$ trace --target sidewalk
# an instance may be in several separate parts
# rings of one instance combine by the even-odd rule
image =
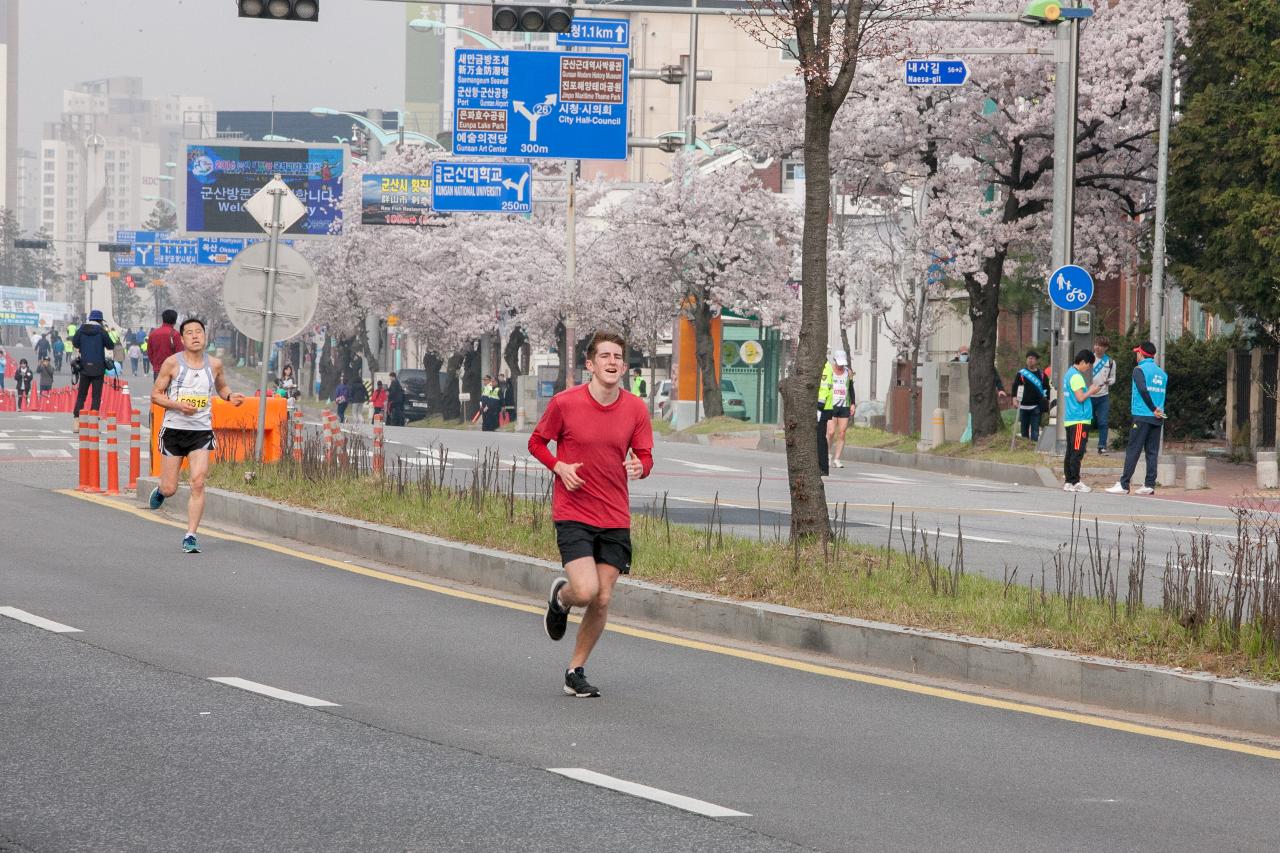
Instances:
[[[1189,491],[1183,488],[1185,468],[1182,454],[1175,454],[1178,461],[1177,485],[1172,487],[1157,486],[1157,498],[1228,507],[1236,505],[1276,511],[1280,510],[1280,490],[1259,490],[1256,485],[1256,466],[1252,463],[1234,463],[1209,457],[1206,462],[1206,474],[1209,488]],[[1124,462],[1123,451],[1102,455],[1091,452],[1085,457],[1082,472],[1082,480],[1096,491],[1108,488],[1119,481]],[[1131,489],[1143,484],[1145,462],[1140,460],[1131,483]],[[1061,463],[1054,472],[1061,479]]]

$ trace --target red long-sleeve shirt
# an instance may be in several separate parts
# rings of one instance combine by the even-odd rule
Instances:
[[[531,454],[553,472],[557,461],[583,464],[577,471],[584,485],[570,492],[557,476],[555,480],[552,499],[553,520],[574,521],[601,528],[630,528],[630,505],[627,473],[624,464],[629,449],[641,461],[644,478],[652,471],[653,433],[646,404],[630,392],[620,391],[618,399],[608,406],[600,404],[590,393],[587,383],[569,389],[553,397],[529,440],[528,447]],[[547,447],[550,442],[556,442],[556,454]]]

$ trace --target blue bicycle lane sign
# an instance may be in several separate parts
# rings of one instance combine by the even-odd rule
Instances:
[[[1088,305],[1094,293],[1094,282],[1089,272],[1081,267],[1074,265],[1065,265],[1055,270],[1049,277],[1048,294],[1051,301],[1056,307],[1066,311],[1073,311],[1081,309]]]

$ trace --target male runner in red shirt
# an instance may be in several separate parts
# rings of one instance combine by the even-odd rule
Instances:
[[[631,566],[629,480],[647,477],[652,467],[653,434],[646,403],[619,386],[626,369],[623,337],[612,333],[596,332],[586,351],[586,366],[592,377],[588,383],[567,389],[553,397],[529,440],[529,452],[555,474],[552,506],[558,544],[566,577],[558,578],[551,587],[544,624],[548,637],[558,641],[564,636],[571,607],[586,607],[565,679],[564,693],[581,698],[601,695],[586,679],[584,668],[589,655],[604,630],[609,602],[619,575],[629,573]],[[556,442],[556,456],[547,446]]]

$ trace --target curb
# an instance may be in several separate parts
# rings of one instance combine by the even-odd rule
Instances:
[[[809,653],[827,654],[850,664],[871,666],[1138,714],[1267,735],[1280,735],[1280,687],[1239,679],[1184,672],[982,638],[965,637],[852,618],[815,613],[777,605],[744,602],[668,588],[624,577],[610,606],[613,614],[662,626]],[[206,490],[206,520],[366,558],[440,578],[541,599],[561,568],[557,563],[449,541],[432,536],[293,507],[217,489]],[[156,479],[139,478],[136,499],[143,505]],[[166,506],[185,509],[188,491],[183,488]]]

